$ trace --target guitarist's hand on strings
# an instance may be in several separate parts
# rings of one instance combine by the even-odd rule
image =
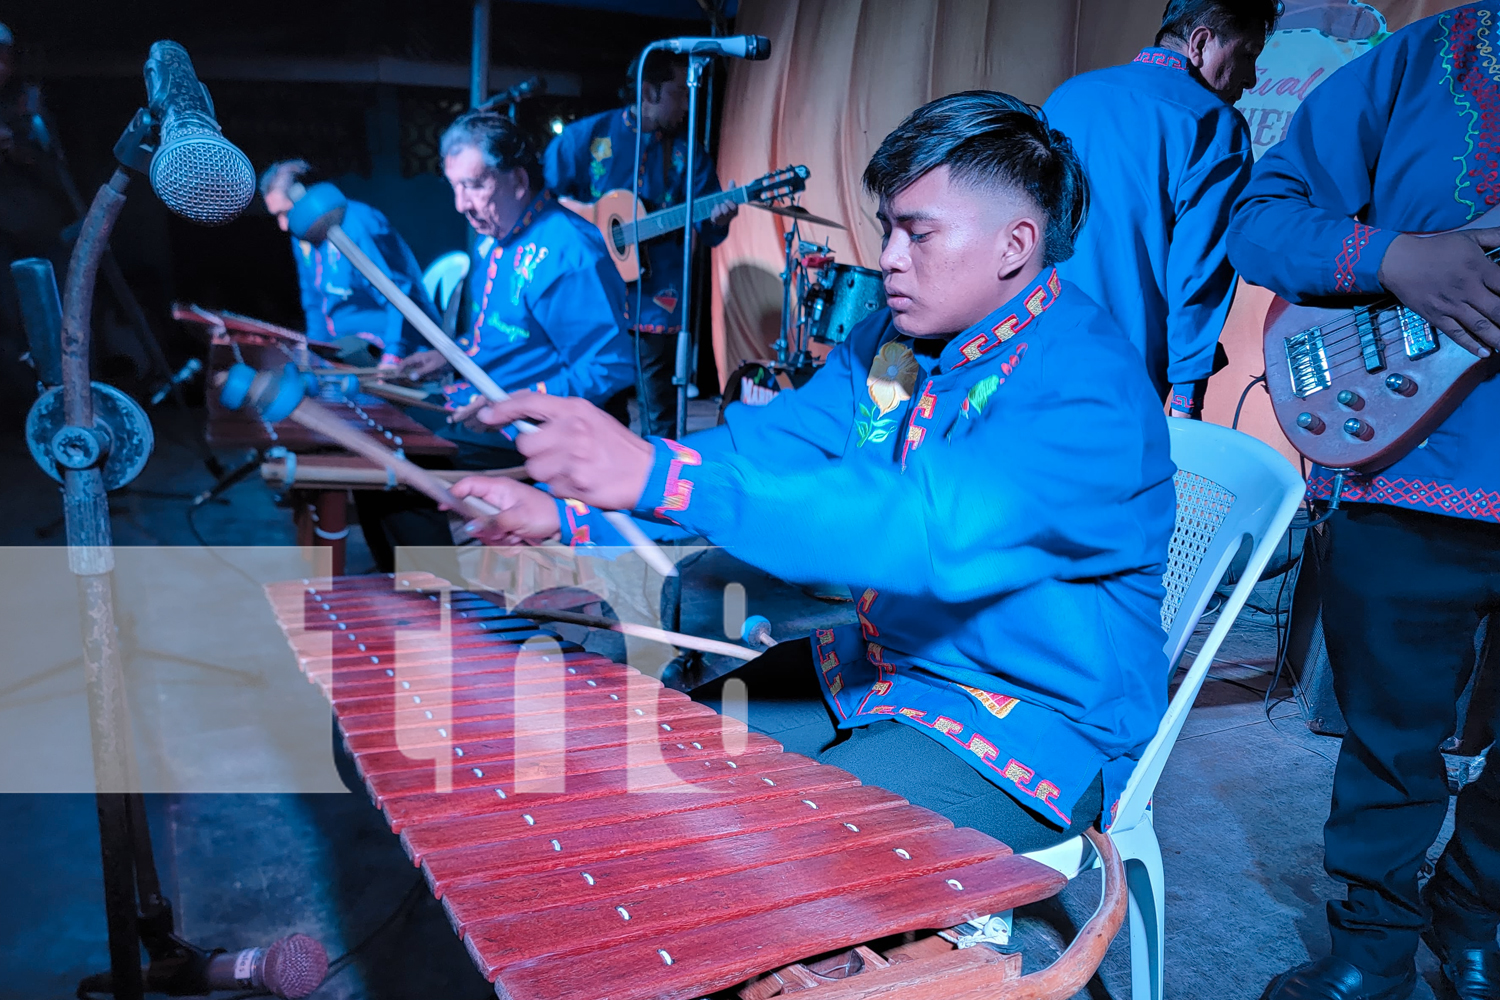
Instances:
[[[486,426],[503,427],[523,418],[541,424],[536,432],[516,434],[516,448],[527,457],[526,472],[535,480],[546,483],[555,496],[572,498],[605,510],[631,510],[641,497],[655,460],[654,446],[584,399],[522,391],[504,401],[486,404],[475,416]]]
[[[1500,267],[1486,256],[1485,250],[1500,246],[1500,229],[1478,229],[1424,236],[1401,234],[1389,245],[1377,276],[1386,289],[1402,302],[1471,353],[1488,358],[1493,350],[1500,350]]]

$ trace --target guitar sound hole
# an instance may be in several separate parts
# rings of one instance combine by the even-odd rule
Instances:
[[[626,252],[627,248],[623,235],[623,227],[620,219],[610,219],[610,230],[611,240],[614,250],[617,255],[623,256]]]

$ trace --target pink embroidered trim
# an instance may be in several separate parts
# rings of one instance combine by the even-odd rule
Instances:
[[[692,481],[682,477],[681,473],[685,466],[700,466],[702,462],[700,454],[694,450],[670,439],[664,439],[663,443],[674,454],[669,464],[663,500],[655,510],[656,515],[671,520],[670,513],[685,511],[690,505],[693,486]]]
[[[1140,52],[1132,61],[1134,63],[1158,66],[1185,71],[1187,67],[1184,59],[1174,53],[1153,49],[1147,49]]]
[[[1335,260],[1335,288],[1337,292],[1347,293],[1357,290],[1357,279],[1354,270],[1360,259],[1363,249],[1370,241],[1372,235],[1376,230],[1372,227],[1356,221],[1353,225],[1353,232],[1343,240],[1340,251]]]

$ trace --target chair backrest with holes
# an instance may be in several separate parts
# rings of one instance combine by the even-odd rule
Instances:
[[[1210,598],[1247,537],[1253,546],[1246,566],[1171,703],[1157,733],[1142,756],[1120,800],[1114,826],[1125,830],[1140,820],[1171,749],[1219,647],[1284,534],[1305,492],[1305,483],[1296,469],[1278,452],[1247,434],[1204,422],[1169,419],[1172,457],[1178,468],[1175,480],[1178,502],[1176,525],[1170,542],[1162,616],[1166,653],[1173,672]]]

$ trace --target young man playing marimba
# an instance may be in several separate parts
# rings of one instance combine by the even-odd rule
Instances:
[[[561,496],[677,523],[769,573],[792,581],[844,579],[854,584],[860,623],[781,645],[733,674],[749,686],[749,724],[792,750],[842,768],[1026,851],[1047,846],[1107,815],[1166,707],[1167,675],[1160,621],[1161,577],[1176,508],[1165,418],[1137,352],[1106,312],[1055,274],[1086,211],[1086,181],[1067,140],[1031,109],[1002,93],[969,91],[922,106],[886,138],[864,174],[886,234],[881,260],[889,306],[857,326],[810,383],[761,407],[730,407],[724,426],[677,441],[639,438],[585,401],[524,393],[479,414],[493,426],[529,417],[544,426],[518,440],[532,475]],[[455,492],[482,496],[503,510],[488,535],[496,544],[574,535],[584,515],[535,489],[507,481],[470,478]],[[693,693],[705,702],[718,702],[723,679]],[[588,525],[595,542],[607,538],[602,521]]]

